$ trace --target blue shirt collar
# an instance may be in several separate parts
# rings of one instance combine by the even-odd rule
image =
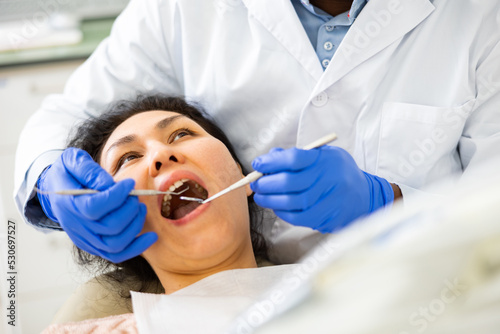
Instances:
[[[356,19],[359,14],[362,10],[369,0],[354,0],[353,5],[352,5],[348,15],[350,17],[348,18]]]

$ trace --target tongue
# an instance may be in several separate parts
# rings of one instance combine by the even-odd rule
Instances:
[[[185,216],[197,208],[200,204],[196,202],[189,202],[189,203],[174,210],[171,216],[175,220],[179,219]]]

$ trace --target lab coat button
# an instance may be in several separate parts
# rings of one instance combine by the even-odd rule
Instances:
[[[324,49],[328,51],[332,50],[333,46],[334,45],[330,42],[325,42],[323,46],[324,46]]]
[[[328,96],[326,92],[322,92],[312,99],[312,104],[317,107],[321,107],[327,104],[328,100]]]

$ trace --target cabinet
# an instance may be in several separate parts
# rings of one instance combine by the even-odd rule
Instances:
[[[0,227],[1,254],[0,265],[1,269],[0,286],[2,299],[0,333],[39,333],[48,326],[56,312],[77,286],[87,279],[73,263],[71,252],[72,244],[65,233],[55,232],[45,234],[24,223],[14,204],[13,193],[14,158],[19,134],[30,115],[37,110],[46,95],[56,93],[61,93],[65,83],[70,75],[84,60],[78,60],[14,67],[0,68]],[[16,224],[16,264],[17,268],[16,305],[16,327],[7,326],[4,304],[6,301],[7,283],[5,278],[7,250],[5,246],[8,219]]]

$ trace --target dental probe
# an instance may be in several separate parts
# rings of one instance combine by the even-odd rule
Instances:
[[[195,201],[204,204],[209,202],[231,191],[239,188],[257,180],[264,175],[260,172],[254,171],[249,174],[245,177],[232,185],[210,197],[204,200],[197,198],[188,197],[182,196],[179,198],[182,200]],[[331,133],[303,147],[303,150],[308,150],[323,146],[337,139],[337,135],[335,133]]]
[[[129,195],[134,196],[146,196],[163,195],[168,194],[175,195],[179,195],[183,193],[189,189],[189,187],[187,187],[179,192],[165,191],[160,191],[152,189],[134,189],[130,191]],[[48,192],[46,191],[42,191],[36,187],[33,187],[35,191],[42,194],[48,194],[71,195],[82,195],[99,193],[100,191],[93,189],[72,189],[68,190],[52,191]]]

